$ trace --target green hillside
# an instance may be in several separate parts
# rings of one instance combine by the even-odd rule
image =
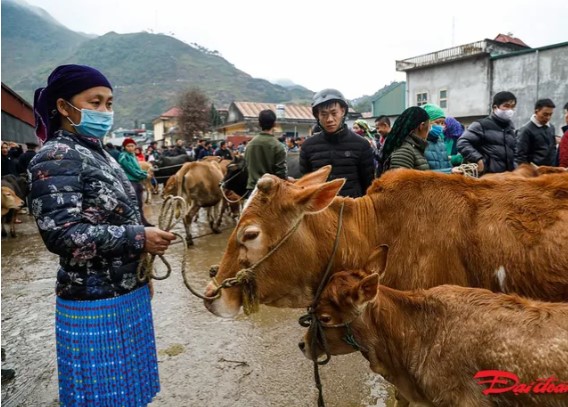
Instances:
[[[115,119],[117,127],[132,127],[135,121],[148,123],[175,104],[179,95],[192,87],[199,87],[218,107],[227,107],[232,101],[239,100],[280,103],[290,102],[309,103],[313,94],[310,90],[297,86],[286,88],[261,79],[256,79],[237,69],[222,57],[201,47],[197,48],[166,35],[145,33],[119,34],[111,32],[99,37],[92,38],[66,29],[47,14],[36,9],[20,5],[11,0],[2,0],[2,81],[31,102],[34,89],[44,85],[49,72],[57,65],[69,63],[86,64],[100,69],[113,84],[115,97]]]

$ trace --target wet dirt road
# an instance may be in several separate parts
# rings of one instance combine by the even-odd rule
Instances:
[[[161,390],[151,406],[220,406],[243,407],[247,406],[311,407],[317,405],[317,393],[313,377],[313,365],[299,351],[297,344],[305,329],[299,326],[298,319],[304,310],[279,309],[262,306],[259,313],[249,316],[240,315],[236,320],[221,319],[209,313],[198,298],[194,297],[185,287],[180,272],[180,263],[183,251],[182,244],[174,244],[165,255],[175,269],[167,280],[154,282],[153,310],[158,352]],[[2,406],[56,406],[58,397],[54,331],[54,287],[58,258],[45,249],[32,218],[27,215],[19,215],[24,222],[18,226],[19,237],[2,239],[1,256],[2,272],[2,346],[7,354],[2,367],[16,369],[16,378],[2,385]],[[375,406],[393,406],[392,388],[379,376],[371,372],[365,359],[358,352],[345,356],[333,357],[330,363],[320,368],[325,402],[328,407]],[[210,234],[203,215],[193,228],[194,236],[206,235],[195,240],[187,270],[192,284],[201,292],[207,283],[209,266],[219,262],[234,223],[228,219],[224,220],[222,234]],[[150,220],[157,221],[158,202],[150,207]]]

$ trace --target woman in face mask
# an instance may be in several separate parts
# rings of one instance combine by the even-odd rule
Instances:
[[[46,87],[35,90],[34,111],[36,118],[36,134],[46,143],[29,164],[31,187],[29,201],[31,210],[47,249],[60,256],[56,287],[56,336],[60,397],[60,406],[116,405],[143,406],[150,403],[159,390],[156,350],[150,301],[151,295],[148,281],[138,281],[137,269],[142,253],[163,254],[175,236],[154,227],[143,227],[134,189],[121,167],[103,148],[102,140],[113,125],[112,86],[105,76],[94,68],[80,65],[64,65],[56,68],[49,76]]]
[[[449,159],[444,138],[445,122],[445,113],[440,107],[434,104],[426,104],[421,107],[428,113],[431,126],[427,139],[428,145],[425,151],[425,155],[431,170],[446,173],[457,173],[462,172],[455,169],[453,169]]]

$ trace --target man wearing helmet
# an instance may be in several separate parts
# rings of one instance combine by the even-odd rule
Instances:
[[[363,196],[372,182],[374,175],[373,151],[369,143],[363,138],[350,131],[345,123],[345,119],[348,109],[348,104],[341,92],[334,89],[324,89],[313,96],[312,111],[322,131],[305,140],[300,151],[300,169],[303,174],[313,172],[326,165],[332,165],[332,170],[328,179],[345,178],[346,182],[339,195],[354,197]]]

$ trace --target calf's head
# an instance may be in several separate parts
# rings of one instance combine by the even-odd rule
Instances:
[[[361,316],[367,304],[375,299],[378,292],[378,285],[380,276],[386,268],[386,255],[388,250],[387,246],[383,245],[374,250],[369,258],[364,270],[341,271],[333,275],[324,289],[319,300],[313,310],[314,316],[322,327],[327,353],[331,355],[347,354],[359,350],[357,341],[353,341],[354,339],[351,327]],[[314,340],[315,330],[309,328],[299,345],[300,349],[308,359],[316,359],[326,353],[320,340]]]
[[[310,234],[303,223],[303,217],[323,211],[330,205],[346,181],[342,179],[325,182],[331,170],[330,165],[302,178],[294,183],[266,174],[258,181],[257,185],[244,209],[238,224],[230,237],[216,277],[206,288],[205,293],[208,297],[216,291],[217,286],[226,279],[233,278],[242,270],[250,271],[255,284],[256,296],[261,304],[283,307],[302,307],[307,305],[313,295],[312,277],[307,272],[314,270],[320,270],[322,266],[316,266],[314,256],[317,246],[322,244],[321,241],[306,239]],[[220,297],[214,300],[205,300],[205,307],[218,316],[231,317],[237,315],[243,303],[241,287],[223,288]]]
[[[10,209],[20,209],[24,204],[23,200],[19,198],[16,194],[11,188],[3,186],[1,189],[1,215],[6,215]]]

